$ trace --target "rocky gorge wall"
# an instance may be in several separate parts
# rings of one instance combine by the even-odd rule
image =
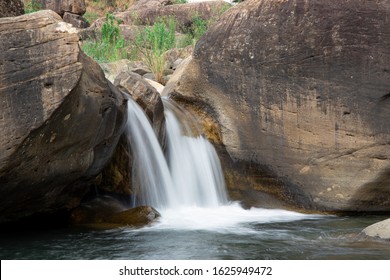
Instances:
[[[78,34],[72,26],[62,21],[59,15],[48,9],[33,14],[0,19],[0,108],[0,193],[0,222],[11,221],[37,214],[50,213],[73,208],[77,206],[93,184],[93,182],[111,157],[123,131],[126,120],[126,101],[121,92],[105,79],[103,72],[97,63],[80,51]]]
[[[290,204],[308,209],[326,211],[390,211],[390,74],[388,62],[390,58],[390,1],[362,1],[248,0],[229,10],[197,43],[193,55],[169,83],[163,93],[196,112],[204,119],[211,120],[214,134],[219,135],[222,150],[226,150],[226,157],[231,159],[228,173],[238,172],[244,177],[256,178],[249,183],[241,183],[234,179],[229,185],[231,192],[255,205],[271,196]]]

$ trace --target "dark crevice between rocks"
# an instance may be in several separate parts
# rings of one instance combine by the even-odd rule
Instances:
[[[383,102],[390,99],[390,92],[384,95],[380,98],[380,101]]]

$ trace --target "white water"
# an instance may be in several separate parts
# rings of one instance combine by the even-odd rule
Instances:
[[[168,166],[160,145],[148,119],[143,111],[137,103],[131,99],[128,100],[128,118],[127,125],[130,144],[134,159],[132,172],[133,180],[132,184],[136,194],[133,203],[135,205],[151,205],[158,209],[163,209],[169,205],[168,198],[165,191],[173,184]]]
[[[140,107],[132,100],[128,101],[128,133],[134,158],[133,169],[133,187],[136,187],[137,193],[135,205],[150,205],[161,211],[167,209],[174,209],[189,206],[215,207],[228,203],[222,171],[218,157],[212,145],[201,136],[193,137],[188,135],[191,123],[187,123],[182,114],[182,126],[171,109],[175,106],[165,101],[167,145],[167,154],[166,159],[148,119]]]
[[[146,230],[176,229],[187,230],[206,230],[230,232],[245,234],[253,232],[249,224],[257,223],[286,222],[320,217],[316,215],[309,215],[283,210],[253,208],[245,211],[238,203],[228,202],[223,175],[219,159],[213,146],[202,135],[191,136],[197,125],[192,122],[187,113],[183,111],[171,102],[164,100],[164,105],[166,121],[167,149],[165,157],[147,117],[140,107],[134,101],[129,100],[128,110],[129,114],[128,124],[129,138],[134,156],[133,169],[133,189],[136,185],[137,195],[135,205],[152,205],[163,215],[159,222]]]

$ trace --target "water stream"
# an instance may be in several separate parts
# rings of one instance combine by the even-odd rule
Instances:
[[[39,231],[26,231],[22,233],[0,233],[0,259],[7,259],[390,259],[390,247],[387,242],[371,241],[359,238],[358,234],[365,227],[382,219],[378,216],[342,217],[319,215],[311,215],[276,209],[263,209],[259,208],[243,209],[238,202],[229,201],[225,188],[220,162],[212,145],[196,131],[196,125],[190,121],[188,114],[168,101],[164,101],[167,133],[167,149],[163,152],[152,128],[144,113],[135,102],[129,101],[129,137],[135,159],[133,171],[134,180],[133,185],[138,186],[137,193],[133,201],[134,205],[148,204],[154,206],[162,215],[161,219],[153,225],[138,229],[124,228],[97,231],[75,228],[67,228]]]

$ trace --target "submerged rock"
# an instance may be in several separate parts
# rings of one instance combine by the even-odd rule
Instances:
[[[58,14],[48,10],[18,17],[0,19],[0,97],[0,191],[0,223],[43,213],[51,213],[76,207],[112,155],[124,128],[126,120],[126,101],[121,92],[105,79],[102,71],[97,63],[82,53],[79,48],[79,39],[73,27],[63,22]]]
[[[390,15],[389,1],[293,1],[248,0],[227,11],[197,43],[192,58],[167,85],[163,93],[196,112],[203,118],[212,119],[223,143],[221,148],[231,160],[230,168],[253,181],[251,188],[236,180],[232,180],[236,185],[229,184],[231,191],[254,204],[254,192],[260,197],[271,195],[287,203],[309,209],[328,211],[390,211],[390,92],[390,76],[389,63],[390,35],[388,31]]]
[[[390,218],[383,221],[376,223],[365,228],[365,229],[361,232],[367,236],[375,238],[378,238],[390,241]]]

